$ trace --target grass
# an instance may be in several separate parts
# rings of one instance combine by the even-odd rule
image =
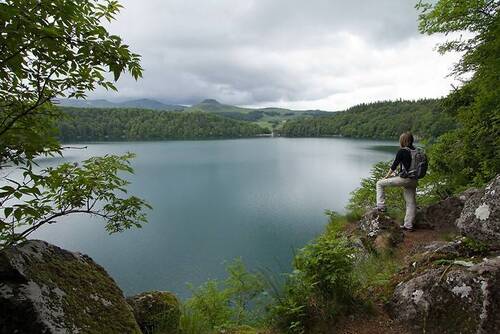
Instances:
[[[399,270],[400,264],[395,255],[391,253],[384,254],[371,254],[366,258],[362,260],[355,266],[354,273],[355,276],[360,285],[362,297],[372,301],[379,300],[386,301],[392,294],[393,289],[391,279],[395,273]]]

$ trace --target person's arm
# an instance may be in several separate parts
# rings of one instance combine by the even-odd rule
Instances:
[[[386,179],[394,174],[395,170],[392,170],[391,167],[385,176],[384,179]]]
[[[399,150],[396,155],[396,157],[389,170],[385,176],[384,178],[387,178],[393,175],[401,161],[401,150]]]

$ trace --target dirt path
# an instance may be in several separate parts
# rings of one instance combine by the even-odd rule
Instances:
[[[343,319],[333,328],[326,334],[409,334],[409,332],[391,319],[385,310],[382,302],[375,305],[374,315],[352,315]],[[410,256],[420,251],[427,245],[435,241],[443,241],[458,232],[454,229],[447,228],[443,229],[422,229],[411,232],[404,232],[404,238],[403,242],[399,244],[395,251],[395,256],[403,266],[408,262]]]
[[[352,316],[342,320],[329,334],[409,334],[409,332],[391,319],[386,313],[381,306],[378,305],[375,314],[370,316]]]

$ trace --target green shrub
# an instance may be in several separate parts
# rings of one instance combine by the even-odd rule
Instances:
[[[181,315],[179,325],[181,334],[207,334],[211,332],[211,329],[208,323],[207,324],[206,318],[200,311],[191,309],[185,306],[181,310]]]
[[[227,266],[228,277],[224,281],[209,280],[197,288],[191,287],[192,295],[185,303],[180,323],[182,333],[209,333],[222,330],[228,332],[243,328],[248,331],[249,326],[258,325],[262,323],[268,298],[265,292],[265,282],[260,274],[249,272],[239,257]]]
[[[352,281],[353,260],[355,256],[355,250],[351,247],[348,239],[344,237],[340,237],[335,233],[327,233],[320,236],[315,242],[308,245],[301,250],[294,259],[296,269],[304,273],[304,277],[319,293],[342,302],[349,302],[352,296]]]
[[[203,318],[208,327],[213,329],[214,328],[229,324],[233,313],[230,306],[230,296],[227,290],[223,289],[217,280],[209,280],[197,288],[192,288],[192,297],[187,300],[185,305],[189,313],[194,315],[198,318]]]
[[[294,260],[294,271],[286,276],[286,280],[281,289],[275,289],[275,302],[271,308],[271,319],[274,325],[287,333],[304,333],[315,325],[318,321],[327,322],[332,321],[338,316],[351,310],[358,304],[355,296],[356,284],[353,274],[355,251],[350,242],[341,232],[343,225],[347,222],[347,218],[332,214],[328,231],[299,251]]]
[[[346,216],[348,215],[342,215],[334,211],[329,210],[325,210],[325,214],[327,215],[328,219],[328,223],[326,227],[326,232],[324,233],[331,234],[339,234],[344,230],[346,225],[350,222],[356,221],[358,217],[354,217],[353,215]]]
[[[314,302],[315,298],[315,293],[313,288],[306,280],[302,272],[297,270],[287,275],[285,283],[281,286],[274,286],[274,302],[270,309],[269,319],[271,324],[279,329],[287,333],[301,334],[305,333],[306,328],[310,325],[314,317],[313,315],[318,313],[315,307],[319,304]]]
[[[261,275],[249,272],[246,268],[241,258],[238,258],[227,266],[228,276],[224,284],[226,290],[230,297],[230,303],[232,311],[232,323],[237,325],[252,324],[257,324],[262,319],[266,302],[265,285],[264,281]]]

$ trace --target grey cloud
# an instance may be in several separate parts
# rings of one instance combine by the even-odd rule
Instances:
[[[376,60],[384,51],[407,47],[408,42],[419,38],[417,27],[417,16],[413,1],[399,0],[239,0],[121,0],[125,8],[109,29],[113,32],[121,35],[134,50],[141,54],[146,76],[137,83],[127,77],[118,82],[119,95],[97,90],[90,97],[124,98],[133,97],[150,97],[173,103],[191,104],[207,97],[213,97],[227,103],[250,105],[283,101],[307,101],[320,100],[362,85],[377,85],[377,78],[362,78],[363,72],[368,76],[378,64]],[[388,78],[384,78],[379,85],[387,85]]]

